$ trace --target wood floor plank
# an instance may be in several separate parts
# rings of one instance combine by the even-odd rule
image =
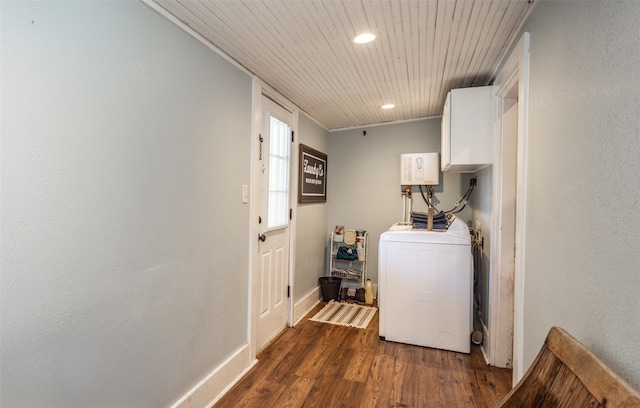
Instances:
[[[236,407],[240,406],[255,407],[261,406],[262,407],[275,406],[274,403],[285,389],[285,385],[266,380],[265,380],[260,382],[257,386],[252,388],[243,398],[241,403],[237,404]]]
[[[364,394],[365,384],[357,382],[345,380],[338,377],[328,375],[324,375],[317,378],[314,386],[302,406],[306,408],[325,408],[329,407],[344,408],[352,408],[359,405],[361,397]]]
[[[334,347],[331,345],[318,342],[316,347],[309,348],[309,352],[301,358],[299,359],[296,370],[293,371],[295,375],[310,378],[317,378],[327,364],[328,360],[334,361],[333,357]]]
[[[420,392],[417,398],[417,403],[419,407],[432,407],[437,408],[445,406],[439,390],[439,379],[441,368],[425,365],[420,366],[420,378],[424,386],[420,388]]]
[[[242,388],[235,388],[229,393],[222,398],[219,402],[215,404],[216,408],[258,407],[267,407],[274,406],[273,403],[285,389],[285,385],[265,380],[261,380],[244,389],[240,392],[236,392]]]
[[[349,362],[344,373],[343,378],[348,380],[366,383],[370,376],[371,368],[375,355],[376,355],[374,351],[366,350],[361,351],[359,350],[349,350],[346,352],[350,354]]]
[[[486,401],[488,407],[496,405],[511,388],[510,383],[511,379],[510,374],[508,377],[504,375],[510,370],[502,370],[491,367],[487,370],[472,370],[474,375],[476,384],[474,388],[474,397],[478,397],[481,401]]]
[[[314,379],[306,378],[304,377],[290,376],[291,381],[290,381],[285,385],[285,389],[281,392],[279,396],[274,402],[272,406],[280,408],[289,408],[287,407],[295,408],[303,406],[305,400],[307,399],[315,381]]]
[[[307,320],[324,306],[322,302],[302,321],[294,328],[288,328],[258,355],[258,363],[216,404],[215,408],[240,407],[252,408],[273,407],[313,407],[412,408],[464,407],[483,408],[493,407],[511,389],[511,370],[487,366],[480,348],[473,345],[470,355],[385,341],[378,337],[378,312],[365,330],[316,322]]]
[[[321,369],[323,375],[332,376],[351,380],[345,377],[345,374],[351,365],[354,358],[354,353],[351,349],[332,346],[327,349],[327,358],[324,363],[324,365]]]
[[[365,390],[359,405],[361,408],[380,407],[387,407],[391,406],[391,397],[392,389],[390,382],[394,375],[395,357],[384,354],[378,354],[374,356],[366,383]]]
[[[406,361],[396,357],[394,372],[392,393],[392,404],[396,406],[413,407],[417,407],[420,389],[424,386],[420,380],[419,371],[419,365],[412,361]]]
[[[473,397],[473,389],[469,383],[470,377],[475,377],[473,371],[468,369],[449,369],[452,379],[451,387],[455,396],[454,402],[460,407],[470,407],[477,408],[476,401]]]
[[[383,354],[395,357],[397,353],[397,349],[399,344],[394,342],[380,340],[378,343],[377,349],[377,353],[379,354]]]

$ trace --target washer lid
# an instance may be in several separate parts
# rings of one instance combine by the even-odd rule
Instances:
[[[422,229],[390,230],[383,233],[380,238],[380,241],[395,242],[435,243],[457,245],[470,245],[470,234],[467,225],[457,217],[451,224],[446,232],[436,231],[429,231]]]

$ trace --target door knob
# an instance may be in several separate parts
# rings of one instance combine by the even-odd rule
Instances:
[[[264,234],[260,234],[262,235],[259,235],[258,239],[262,242],[266,241],[266,236]]]

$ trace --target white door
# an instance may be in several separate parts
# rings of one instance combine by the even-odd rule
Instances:
[[[259,255],[257,283],[257,325],[256,340],[257,350],[261,350],[286,326],[289,307],[287,293],[289,282],[289,247],[290,199],[291,147],[292,141],[291,130],[292,114],[277,104],[263,96],[263,119],[261,149],[261,207],[259,219]]]

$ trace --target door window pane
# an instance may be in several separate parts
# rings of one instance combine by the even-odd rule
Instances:
[[[290,157],[289,126],[283,122],[271,116],[270,121],[269,167],[268,196],[268,228],[273,228],[288,225],[289,193],[289,169]]]

